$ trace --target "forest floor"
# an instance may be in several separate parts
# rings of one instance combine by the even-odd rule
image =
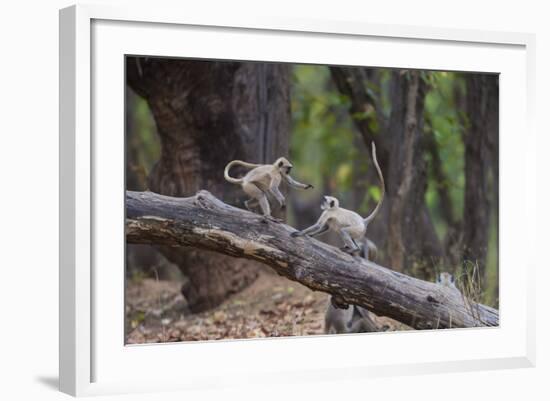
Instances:
[[[209,311],[197,314],[188,314],[184,297],[180,294],[180,282],[151,279],[128,280],[126,291],[126,344],[147,343],[251,338],[314,335],[324,334],[324,315],[328,300],[327,294],[313,291],[304,286],[268,271],[262,271],[256,281],[250,286],[241,292],[232,296],[221,305]],[[377,323],[390,331],[410,329],[406,326],[387,318],[376,317]]]

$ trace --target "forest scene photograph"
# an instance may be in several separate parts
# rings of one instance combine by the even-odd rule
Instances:
[[[441,329],[498,327],[499,321],[499,74],[369,67],[127,56],[125,60],[125,153],[126,201],[125,344],[133,344]]]

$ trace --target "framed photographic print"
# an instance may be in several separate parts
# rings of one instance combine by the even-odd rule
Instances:
[[[115,9],[102,6],[75,6],[60,11],[60,178],[61,182],[60,333],[60,390],[75,395],[177,389],[335,378],[533,366],[534,355],[532,262],[519,252],[533,240],[523,227],[535,214],[527,202],[534,137],[528,125],[533,99],[533,37],[529,35],[341,22],[259,18],[237,20],[146,9]]]

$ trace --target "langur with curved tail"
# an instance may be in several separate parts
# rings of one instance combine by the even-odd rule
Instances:
[[[254,164],[236,160],[232,161],[225,166],[224,176],[227,181],[234,184],[241,185],[242,190],[251,198],[245,202],[245,206],[249,210],[259,204],[265,218],[271,218],[271,211],[267,195],[269,194],[276,199],[282,209],[286,206],[285,199],[279,189],[280,182],[283,180],[292,187],[302,189],[314,188],[309,184],[303,184],[295,180],[289,175],[293,166],[285,157],[280,157],[272,164]],[[235,165],[240,165],[251,169],[243,178],[234,178],[229,175],[229,170]]]
[[[370,223],[375,218],[379,211],[383,201],[385,193],[385,187],[384,178],[378,163],[376,155],[376,148],[374,142],[372,144],[372,156],[381,184],[381,196],[379,201],[372,213],[368,217],[362,218],[358,213],[340,207],[338,199],[330,196],[325,196],[321,208],[323,212],[317,222],[313,225],[301,231],[290,234],[295,237],[308,235],[312,237],[331,230],[339,234],[344,243],[342,250],[352,254],[360,253],[361,249],[359,243],[363,244],[366,240],[366,234],[367,228]]]

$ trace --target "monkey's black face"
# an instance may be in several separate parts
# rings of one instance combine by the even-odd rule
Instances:
[[[455,280],[455,276],[449,273],[443,272],[438,275],[436,282],[440,284],[446,285],[450,284],[454,284]]]
[[[337,199],[333,197],[329,196],[325,196],[321,205],[321,209],[324,210],[326,210],[335,209],[339,207],[339,203]]]
[[[285,174],[289,175],[291,171],[293,166],[288,166],[284,167],[286,168]]]

